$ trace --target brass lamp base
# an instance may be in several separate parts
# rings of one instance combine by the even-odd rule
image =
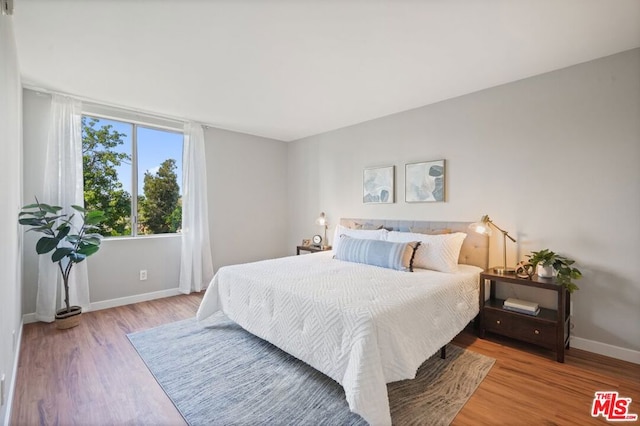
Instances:
[[[502,267],[495,267],[493,268],[495,273],[501,275],[515,275],[515,270],[514,268]]]

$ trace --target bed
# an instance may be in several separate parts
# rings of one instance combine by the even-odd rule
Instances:
[[[343,386],[351,410],[373,425],[391,425],[386,383],[414,378],[418,367],[460,332],[478,313],[478,273],[488,265],[488,242],[486,237],[468,233],[460,250],[458,272],[446,273],[417,268],[411,273],[334,259],[332,251],[223,267],[219,269],[208,288],[197,313],[199,321],[220,311],[251,333],[268,341],[327,375]],[[468,222],[427,222],[342,219],[341,224],[352,228],[357,224],[408,232],[418,229],[428,232],[440,230],[467,232]]]

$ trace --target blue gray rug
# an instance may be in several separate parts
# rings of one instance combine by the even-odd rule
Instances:
[[[194,318],[127,335],[129,339],[161,386],[190,426],[228,425],[367,425],[361,417],[349,411],[342,387],[330,378],[265,341],[250,334],[220,314],[198,325]],[[447,348],[447,360],[440,360],[438,353],[421,365],[416,379],[389,384],[388,388],[393,424],[446,425],[450,423],[490,370],[495,360],[460,348],[450,344]]]

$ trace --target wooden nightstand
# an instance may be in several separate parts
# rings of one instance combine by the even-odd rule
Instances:
[[[480,338],[484,338],[486,331],[502,335],[538,345],[556,351],[558,362],[564,362],[564,350],[569,348],[570,318],[570,295],[564,287],[556,283],[555,279],[540,278],[535,274],[532,279],[519,278],[514,275],[501,275],[486,271],[480,274],[479,328],[478,333]],[[542,308],[537,316],[522,314],[503,309],[504,300],[496,298],[496,282],[539,288],[557,292],[557,305],[555,310]],[[490,280],[490,296],[485,303],[485,280]]]
[[[311,253],[312,253],[331,250],[333,248],[330,246],[321,246],[323,247],[317,246],[298,246],[296,247],[297,251],[297,255],[300,255],[301,250],[302,251],[307,251]]]

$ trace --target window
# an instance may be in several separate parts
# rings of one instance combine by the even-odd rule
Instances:
[[[106,220],[101,224],[100,232],[105,236],[131,236],[180,232],[182,218],[181,195],[183,134],[177,131],[166,130],[136,123],[115,120],[83,114],[82,121],[85,208],[105,211]]]

